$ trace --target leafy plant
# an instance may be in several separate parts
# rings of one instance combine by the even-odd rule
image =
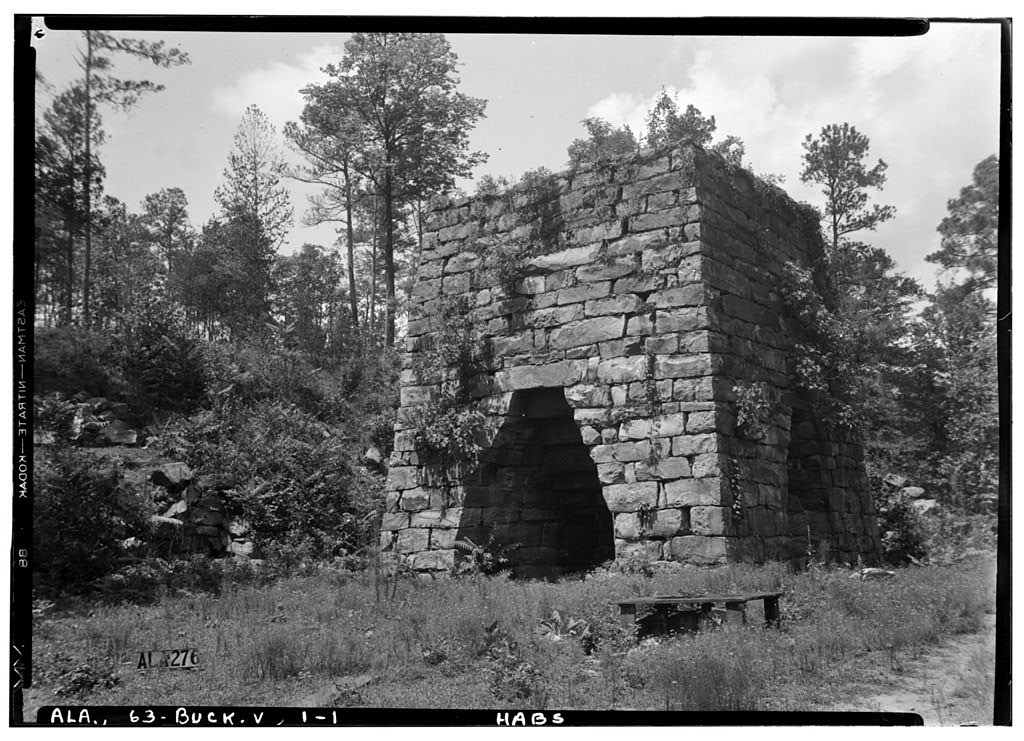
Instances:
[[[571,637],[576,639],[593,649],[593,636],[587,621],[580,618],[573,618],[567,615],[563,617],[557,609],[552,611],[550,617],[541,621],[538,627],[538,633],[543,637],[553,641],[561,641]]]
[[[131,386],[134,406],[145,411],[168,410],[189,411],[200,401],[205,387],[205,365],[200,346],[189,334],[183,320],[173,308],[159,301],[143,306],[125,322],[121,338],[120,363],[124,376]]]
[[[754,440],[761,440],[768,431],[768,425],[773,409],[773,404],[766,398],[763,386],[739,381],[735,386],[737,416],[736,421],[736,430],[749,439]]]
[[[456,575],[478,574],[493,575],[506,571],[511,563],[508,554],[521,546],[517,543],[504,545],[497,542],[492,531],[485,545],[478,545],[468,538],[457,539],[454,543],[456,549],[468,555],[469,559],[462,559],[456,568]]]
[[[115,466],[105,466],[92,457],[69,448],[59,448],[50,457],[37,459],[33,508],[33,553],[36,567],[45,585],[63,591],[83,591],[96,578],[111,570],[126,553],[122,543],[128,536],[148,532],[148,517],[153,514],[151,503],[124,484],[120,470]]]

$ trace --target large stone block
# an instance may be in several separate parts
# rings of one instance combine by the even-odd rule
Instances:
[[[401,509],[407,511],[417,511],[425,509],[430,506],[430,493],[423,487],[402,491],[400,503]]]
[[[614,527],[615,537],[630,540],[635,540],[648,537],[669,538],[687,531],[688,527],[688,520],[685,512],[679,509],[654,509],[646,512],[634,512],[620,513],[615,516]]]
[[[728,552],[725,538],[694,535],[686,535],[672,538],[667,547],[672,560],[697,565],[712,565],[726,562],[728,558]]]
[[[600,381],[609,384],[618,384],[641,380],[646,376],[647,368],[646,355],[637,355],[630,357],[619,357],[601,361],[597,370],[597,376]]]
[[[691,476],[689,461],[684,457],[672,457],[654,462],[642,461],[636,463],[635,473],[637,481],[656,480],[672,480]]]
[[[603,488],[603,496],[611,512],[635,512],[643,505],[652,508],[656,507],[658,502],[658,484],[654,482],[634,482],[636,483],[608,485]]]
[[[594,261],[600,253],[602,245],[599,241],[592,244],[572,247],[533,258],[526,263],[530,267],[543,270],[558,270],[579,265],[585,265]]]
[[[403,553],[411,553],[426,550],[429,544],[429,529],[407,529],[399,532],[397,538],[395,546],[397,551]]]
[[[461,273],[475,269],[480,265],[480,254],[468,251],[453,256],[445,263],[444,270],[445,274]],[[423,271],[420,271],[421,276]]]
[[[576,272],[577,279],[581,282],[608,281],[623,277],[634,272],[636,266],[632,257],[621,257],[604,263],[597,263],[578,268]]]
[[[610,391],[608,386],[587,384],[579,384],[565,389],[565,397],[571,406],[576,407],[594,407],[605,406],[611,403]]]
[[[385,512],[382,517],[381,526],[382,530],[403,530],[409,527],[410,523],[410,515],[406,512]]]
[[[385,487],[390,490],[397,490],[399,491],[418,487],[420,482],[418,467],[392,467],[388,472]]]
[[[642,303],[639,297],[633,294],[619,294],[607,298],[591,300],[584,303],[586,317],[600,316],[612,314],[628,314],[638,311]]]
[[[730,510],[724,507],[710,506],[693,506],[689,511],[690,529],[694,535],[725,535],[731,529]]]
[[[723,505],[723,483],[721,478],[715,478],[697,479],[693,478],[684,478],[666,482],[663,485],[667,505],[677,507]]]
[[[651,560],[662,560],[664,543],[658,540],[648,540],[632,541],[620,538],[615,540],[615,551],[616,559],[624,560],[635,556],[639,556]]]
[[[431,550],[415,553],[409,557],[407,562],[410,568],[421,571],[445,571],[453,568],[455,561],[455,550]]]
[[[693,306],[661,310],[656,313],[655,326],[655,333],[662,334],[692,331],[705,327],[705,319],[699,307]]]
[[[652,423],[650,419],[635,419],[625,422],[620,426],[619,435],[619,440],[639,440],[648,438],[650,436]]]
[[[439,528],[435,527],[430,529],[430,549],[441,550],[454,548],[454,543],[457,531],[455,528]]]
[[[624,482],[624,464],[617,461],[608,462],[597,464],[598,480],[603,484],[616,484]]]
[[[705,305],[711,300],[707,289],[700,283],[691,283],[689,284],[665,289],[652,295],[649,300],[656,308],[663,309],[678,307],[695,307]]]
[[[552,331],[549,338],[549,346],[555,349],[565,349],[622,337],[625,330],[625,321],[622,317],[614,316],[605,316],[573,322],[557,328]]]
[[[570,304],[605,297],[609,295],[611,290],[611,282],[599,282],[597,283],[588,283],[573,287],[562,289],[557,292],[557,304],[562,305]]]
[[[656,356],[654,374],[656,378],[687,378],[711,375],[712,369],[712,363],[711,356],[707,354],[694,355]]]
[[[718,450],[716,434],[695,434],[693,435],[683,435],[672,439],[672,453],[676,456],[692,456],[715,452]]]
[[[542,365],[529,365],[517,366],[499,373],[496,377],[499,389],[513,391],[523,389],[545,387],[563,387],[576,384],[583,380],[587,370],[587,360],[566,360]]]

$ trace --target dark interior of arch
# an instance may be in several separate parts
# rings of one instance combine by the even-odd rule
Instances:
[[[809,548],[816,553],[823,541],[831,536],[828,495],[829,489],[828,471],[822,459],[824,442],[822,433],[807,402],[795,398],[791,421],[791,433],[787,465],[788,488],[787,511],[794,554],[804,552]]]
[[[506,418],[490,446],[480,453],[480,463],[467,486],[458,539],[468,538],[480,546],[489,542],[505,547],[513,575],[521,577],[552,577],[586,570],[614,558],[613,519],[604,500],[598,474],[561,388],[538,388],[514,392]]]

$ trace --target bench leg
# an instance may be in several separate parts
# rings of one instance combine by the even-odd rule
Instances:
[[[741,602],[726,602],[726,622],[731,625],[741,625],[745,624],[745,605]]]
[[[764,600],[764,607],[765,621],[767,626],[774,626],[778,627],[780,624],[779,597],[766,597]]]
[[[636,626],[635,622],[636,618],[636,605],[619,605],[620,611],[618,619],[621,625],[625,628],[631,630],[635,630]]]

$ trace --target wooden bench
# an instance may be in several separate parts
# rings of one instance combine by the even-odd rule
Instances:
[[[773,591],[730,595],[666,596],[642,597],[614,602],[620,609],[619,619],[629,627],[636,627],[638,620],[638,608],[647,608],[660,618],[661,633],[669,633],[669,613],[678,612],[696,613],[698,621],[709,617],[715,605],[724,605],[727,622],[731,624],[746,624],[746,603],[754,601],[763,600],[765,624],[777,626],[780,622],[779,599],[782,595],[782,591]]]

